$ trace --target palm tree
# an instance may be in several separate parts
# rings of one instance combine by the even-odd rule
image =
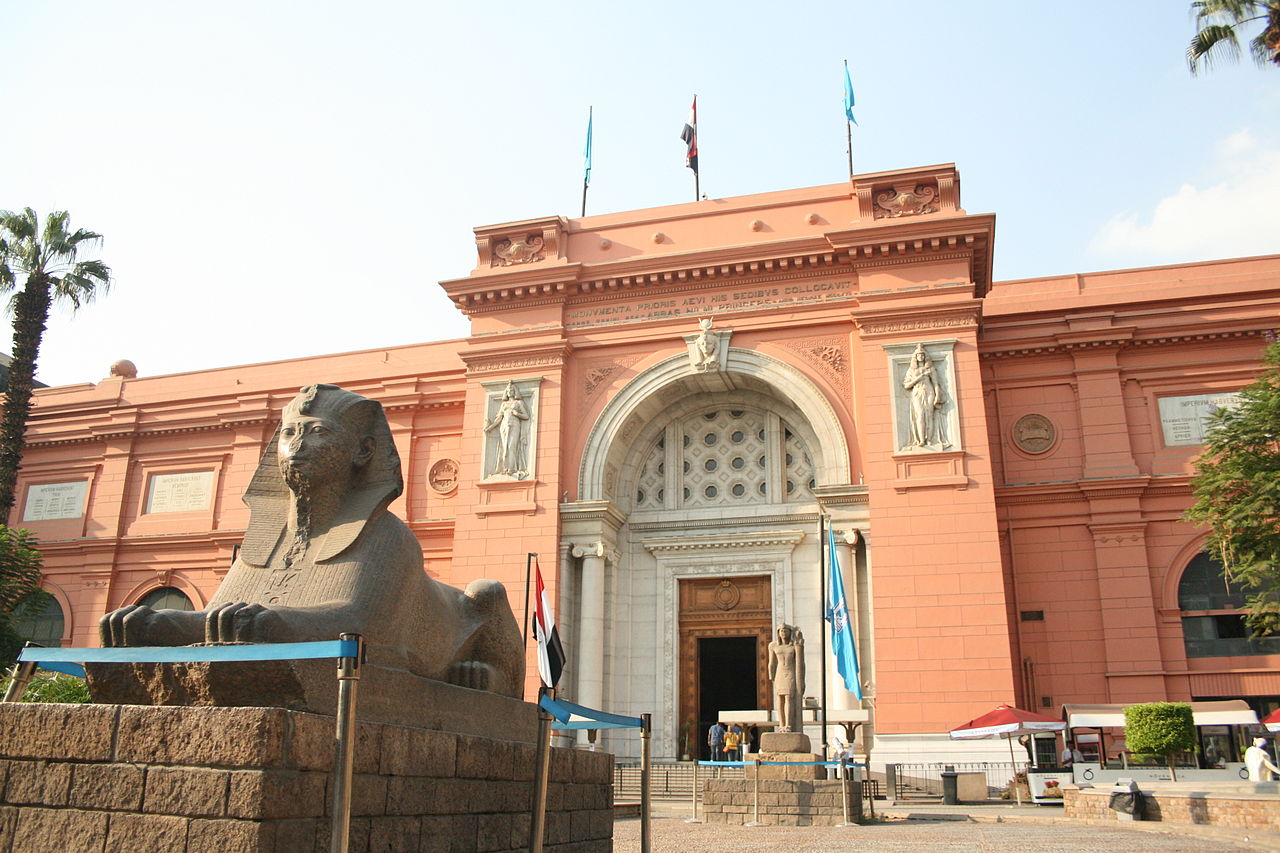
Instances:
[[[52,212],[41,227],[36,213],[28,207],[22,211],[0,211],[0,293],[13,292],[8,306],[13,318],[13,349],[3,416],[0,420],[0,524],[6,521],[14,503],[17,474],[25,444],[25,430],[30,408],[34,376],[40,344],[53,300],[68,302],[75,308],[92,301],[99,292],[105,293],[110,284],[110,269],[99,260],[77,260],[79,249],[98,243],[102,235],[83,229],[69,232],[69,214],[65,211]],[[18,275],[26,277],[22,288],[17,290]]]
[[[1250,53],[1261,67],[1266,67],[1269,63],[1280,67],[1280,0],[1198,0],[1190,4],[1198,30],[1187,50],[1187,58],[1192,74],[1196,74],[1202,61],[1208,68],[1215,56],[1224,54],[1233,59],[1239,59],[1241,52],[1238,35],[1246,26],[1261,21],[1263,30],[1249,42]]]

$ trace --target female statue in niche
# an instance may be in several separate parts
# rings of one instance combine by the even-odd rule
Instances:
[[[805,682],[804,643],[801,631],[786,624],[780,624],[777,629],[777,639],[768,646],[769,677],[772,683],[779,726],[778,731],[793,732],[803,732],[801,712]]]
[[[485,432],[499,431],[493,469],[488,473],[513,476],[519,478],[524,476],[527,469],[525,462],[525,424],[531,417],[514,382],[509,382],[503,393],[502,400],[496,413],[484,425]]]
[[[945,394],[941,380],[936,372],[931,358],[922,343],[917,345],[911,359],[911,364],[903,380],[903,388],[908,392],[910,437],[904,449],[949,446],[945,433],[942,410],[945,402]]]

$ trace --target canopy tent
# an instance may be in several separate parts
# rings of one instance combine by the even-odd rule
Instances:
[[[1124,704],[1066,704],[1062,706],[1062,717],[1067,728],[1125,728],[1124,709],[1135,703]],[[1259,722],[1256,714],[1244,700],[1191,702],[1195,725],[1255,725]]]
[[[1270,713],[1260,721],[1270,732],[1275,732],[1280,731],[1280,709]]]
[[[949,732],[951,739],[972,739],[1002,737],[1008,740],[1011,762],[1015,776],[1017,772],[1012,743],[1012,737],[1049,731],[1060,731],[1067,725],[1060,720],[1004,704],[989,712],[965,723]],[[1014,789],[1017,800],[1021,805],[1020,790],[1015,782]]]

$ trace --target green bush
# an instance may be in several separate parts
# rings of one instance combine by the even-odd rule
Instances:
[[[55,674],[38,674],[31,680],[21,698],[21,702],[46,703],[83,704],[91,702],[85,680],[74,676]],[[11,678],[6,676],[0,683],[0,696],[7,689]]]
[[[1193,713],[1190,703],[1157,702],[1133,705],[1125,709],[1125,726],[1126,748],[1133,753],[1147,753],[1162,757],[1169,766],[1176,780],[1172,759],[1175,754],[1194,751],[1196,739]]]

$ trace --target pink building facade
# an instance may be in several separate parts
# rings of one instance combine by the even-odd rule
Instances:
[[[561,693],[576,701],[624,714],[654,713],[657,753],[678,757],[721,710],[772,707],[764,651],[778,623],[796,624],[807,638],[808,695],[820,695],[820,517],[832,526],[858,640],[863,701],[828,674],[828,707],[849,717],[865,710],[862,744],[884,758],[938,751],[948,729],[1005,701],[1055,714],[1060,704],[1246,697],[1263,709],[1280,702],[1280,655],[1237,635],[1239,602],[1212,592],[1215,567],[1199,557],[1205,533],[1182,521],[1205,412],[1253,380],[1280,307],[1280,256],[1010,282],[990,281],[995,216],[964,212],[953,165],[857,176],[850,183],[576,219],[554,217],[476,228],[477,267],[441,285],[473,324],[468,339],[39,390],[13,521],[40,537],[65,644],[94,645],[100,615],[158,594],[202,608],[231,564],[248,519],[240,498],[285,404],[302,384],[333,382],[384,404],[405,470],[406,493],[391,507],[420,537],[429,574],[459,586],[479,576],[503,580],[520,615],[528,554],[538,554],[570,658]]]

